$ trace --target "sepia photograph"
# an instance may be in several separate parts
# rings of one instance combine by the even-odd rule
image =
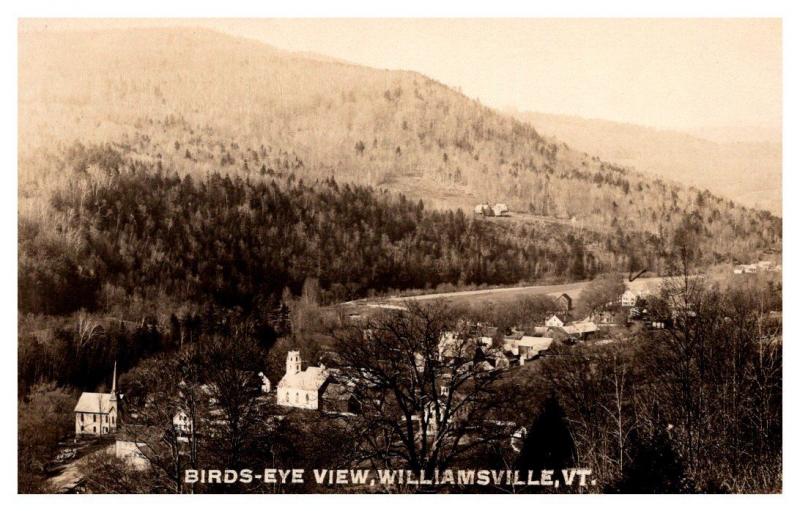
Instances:
[[[21,494],[779,494],[784,493],[783,376],[783,21],[780,17],[606,18],[469,17],[403,18],[69,18],[17,17],[16,220],[16,311],[16,354],[16,491]]]

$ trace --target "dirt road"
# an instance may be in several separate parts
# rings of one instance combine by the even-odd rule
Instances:
[[[350,305],[383,308],[402,308],[402,302],[409,301],[417,301],[442,300],[460,303],[493,302],[500,302],[514,300],[525,296],[544,295],[558,296],[563,293],[569,294],[573,300],[579,299],[580,293],[589,281],[579,281],[570,283],[530,286],[521,286],[425,294],[413,296],[399,296],[369,299],[364,299],[347,302],[343,305]],[[625,279],[626,287],[633,289],[636,293],[645,294],[655,292],[663,279],[659,277],[638,278],[633,282],[629,282]]]
[[[452,299],[462,297],[468,297],[485,296],[489,297],[506,294],[519,295],[530,295],[557,294],[573,292],[576,293],[583,289],[588,281],[581,281],[572,283],[549,285],[497,288],[476,290],[448,292],[444,293],[435,293],[405,297],[391,297],[386,300],[392,302],[404,301],[408,300],[421,301],[437,299]]]

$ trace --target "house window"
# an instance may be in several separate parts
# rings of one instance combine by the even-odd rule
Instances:
[[[83,432],[84,432],[85,428],[82,424],[80,427],[80,431]]]
[[[310,394],[306,393],[306,403],[310,402],[309,401],[309,395]]]

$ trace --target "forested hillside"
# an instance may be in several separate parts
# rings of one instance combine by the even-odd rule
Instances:
[[[293,177],[251,178],[218,174],[197,178],[124,157],[110,146],[74,146],[59,165],[67,183],[51,192],[47,218],[22,217],[20,225],[20,307],[24,312],[67,313],[81,307],[90,309],[122,299],[171,300],[250,308],[255,302],[276,302],[285,287],[298,294],[307,276],[320,280],[323,301],[328,303],[398,289],[429,289],[442,284],[508,284],[545,278],[580,280],[611,269],[623,261],[633,269],[670,256],[653,236],[637,235],[606,238],[590,232],[579,235],[560,225],[497,224],[468,216],[461,211],[427,211],[422,201],[409,201],[404,196],[359,185],[340,184],[332,178],[308,184]]]
[[[507,202],[512,210],[559,218],[574,218],[586,229],[607,232],[645,232],[667,242],[684,219],[684,212],[693,212],[708,233],[703,251],[711,256],[749,260],[761,250],[780,247],[780,219],[766,213],[754,211],[707,193],[625,170],[541,137],[534,127],[490,109],[456,91],[416,73],[381,70],[293,55],[250,41],[231,38],[212,32],[167,29],[68,33],[26,32],[20,33],[20,72],[21,214],[42,214],[37,198],[47,194],[59,170],[34,150],[43,147],[65,151],[74,140],[112,142],[127,156],[200,178],[215,172],[252,179],[292,173],[307,180],[334,178],[404,193],[413,200],[423,199],[429,208],[472,208],[477,201]]]

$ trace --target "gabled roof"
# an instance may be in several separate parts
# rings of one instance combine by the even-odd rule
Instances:
[[[114,395],[110,393],[95,393],[83,392],[80,397],[74,409],[74,412],[87,413],[94,413],[107,414],[114,408],[115,402]]]
[[[286,374],[280,381],[278,386],[282,388],[287,387],[300,390],[315,391],[319,390],[328,378],[330,374],[328,370],[320,367],[309,367],[305,370],[294,374]]]
[[[547,337],[543,337],[523,336],[519,342],[519,346],[529,348],[530,351],[540,352],[549,349],[553,341],[553,338]]]
[[[565,332],[571,335],[577,334],[592,333],[597,331],[598,329],[597,325],[593,322],[589,321],[585,321],[581,322],[576,322],[569,325],[564,326],[563,328]]]

